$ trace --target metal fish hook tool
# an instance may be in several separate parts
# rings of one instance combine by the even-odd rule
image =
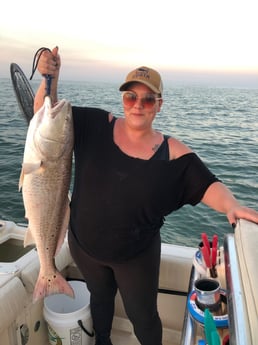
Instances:
[[[45,96],[50,96],[51,92],[51,86],[52,78],[54,78],[50,75],[44,75],[46,74],[42,75],[45,77],[46,81],[46,92]]]

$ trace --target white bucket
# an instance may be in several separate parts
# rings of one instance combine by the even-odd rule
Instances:
[[[49,345],[89,345],[93,344],[93,340],[94,334],[92,330],[92,320],[90,310],[90,294],[84,282],[74,280],[69,282],[74,291],[75,297],[74,299],[64,294],[59,294],[47,296],[44,300],[44,307],[43,311],[44,317],[47,322],[48,327]]]

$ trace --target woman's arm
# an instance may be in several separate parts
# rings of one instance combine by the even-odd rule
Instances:
[[[226,214],[231,225],[236,224],[237,220],[238,219],[242,218],[253,222],[258,223],[258,212],[254,210],[247,207],[241,206],[237,199],[236,199],[232,193],[223,183],[219,182],[213,182],[206,191],[202,200],[203,203],[215,210],[222,213]],[[191,149],[185,145],[181,142],[174,138],[170,138],[169,141],[170,155],[170,159],[175,159],[187,153],[191,152]]]
[[[59,73],[61,64],[61,60],[58,51],[58,47],[55,47],[51,52],[46,50],[42,54],[39,60],[38,65],[38,70],[42,75],[47,74],[52,76],[51,89],[51,94],[52,104],[56,103],[58,99],[57,96],[57,90]],[[44,78],[41,83],[35,95],[34,104],[34,112],[37,112],[44,102],[44,98],[46,93],[46,83]]]
[[[221,182],[213,182],[209,187],[205,193],[202,202],[213,209],[219,212],[226,214],[228,220],[232,225],[236,224],[237,220],[238,219],[242,218],[253,222],[258,223],[258,212],[254,210],[247,207],[241,206],[230,190]]]

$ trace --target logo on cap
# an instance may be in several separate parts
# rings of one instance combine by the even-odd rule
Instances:
[[[142,68],[143,67],[139,68],[135,71],[135,75],[132,77],[141,78],[150,79],[149,70],[150,69]]]

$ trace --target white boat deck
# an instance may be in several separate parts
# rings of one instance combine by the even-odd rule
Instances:
[[[137,339],[134,335],[128,332],[119,330],[113,330],[111,339],[113,344],[114,345],[140,345],[140,344]],[[167,339],[163,340],[163,345],[179,345],[179,340],[177,339],[173,340],[173,338],[171,339]],[[50,345],[52,344],[48,341],[47,340],[46,345]],[[89,345],[93,345],[95,344],[94,339],[93,342]]]
[[[113,334],[112,335],[112,341],[114,345],[140,345],[135,336],[129,333],[123,332],[125,331],[114,330]],[[164,338],[163,345],[178,345],[179,343],[178,339],[172,340],[174,339],[165,339]]]
[[[133,333],[116,329],[113,329],[111,338],[113,345],[140,345],[139,341],[137,339]],[[174,334],[176,335],[171,334],[170,333],[165,331],[163,335],[163,345],[179,345],[180,341],[179,336],[179,334]],[[94,339],[93,339],[90,345],[94,345],[95,344]],[[51,344],[48,340],[45,345],[49,345]]]
[[[135,336],[130,333],[124,331],[114,330],[112,336],[112,341],[114,345],[138,345],[140,344],[137,340]]]
[[[114,345],[140,345],[139,341],[137,339],[134,334],[130,324],[129,324],[128,320],[124,320],[126,324],[126,326],[122,325],[120,321],[115,318],[114,323],[114,325],[111,338]],[[163,329],[163,345],[179,345],[180,343],[181,332],[178,332],[167,329]],[[127,330],[122,328],[128,328]]]

